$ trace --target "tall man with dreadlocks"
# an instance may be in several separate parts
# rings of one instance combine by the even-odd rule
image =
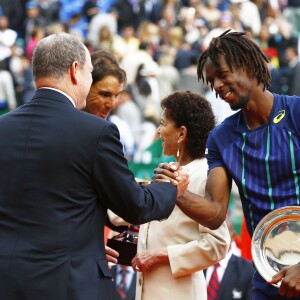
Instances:
[[[233,110],[239,110],[235,114],[227,118],[223,123],[212,130],[207,141],[207,157],[209,165],[209,173],[206,185],[206,198],[187,192],[179,200],[177,204],[186,214],[203,225],[213,229],[218,228],[225,219],[228,207],[232,178],[236,183],[239,190],[248,230],[251,235],[259,222],[265,215],[277,208],[285,206],[300,206],[300,98],[295,96],[286,96],[274,94],[268,91],[271,77],[268,67],[268,60],[259,48],[242,32],[232,32],[228,30],[218,37],[213,39],[208,48],[199,58],[197,71],[198,77],[209,85],[219,97],[228,103]],[[253,279],[253,300],[300,299],[300,262],[298,264],[284,268],[267,282],[256,272]],[[155,170],[154,180],[159,181],[168,177],[173,177],[177,166],[164,163]],[[279,289],[271,285],[283,279]]]

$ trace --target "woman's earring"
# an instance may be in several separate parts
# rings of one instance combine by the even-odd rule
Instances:
[[[176,153],[177,159],[179,157],[180,153],[180,142],[178,139],[177,155]]]

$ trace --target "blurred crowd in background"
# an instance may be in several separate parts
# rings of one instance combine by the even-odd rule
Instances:
[[[30,100],[35,91],[31,68],[32,54],[37,44],[43,37],[58,32],[64,31],[76,36],[87,46],[90,51],[105,50],[113,53],[127,74],[127,88],[119,96],[117,107],[108,119],[118,126],[125,153],[130,167],[137,177],[151,179],[153,170],[159,162],[173,159],[163,156],[161,142],[157,137],[156,130],[160,120],[161,111],[160,100],[175,90],[187,90],[203,94],[210,102],[219,123],[233,113],[228,105],[197,80],[197,60],[202,51],[207,47],[212,38],[219,35],[226,30],[246,31],[248,36],[261,48],[269,59],[272,78],[271,92],[300,96],[300,71],[299,54],[300,44],[299,40],[300,30],[300,0],[113,0],[37,0],[33,1],[17,0],[0,0],[0,115],[14,109]],[[247,234],[242,214],[238,193],[234,186],[230,208],[237,232],[244,240],[238,245],[242,252],[242,256],[251,260],[250,245],[250,236],[245,243]]]
[[[188,90],[201,93],[210,101],[219,122],[233,113],[225,102],[217,99],[214,93],[198,81],[196,73],[198,57],[208,45],[212,38],[230,28],[237,31],[246,31],[249,37],[254,40],[270,60],[269,64],[272,75],[271,91],[280,94],[294,94],[300,96],[300,67],[298,54],[300,46],[299,40],[300,30],[300,0],[111,0],[37,0],[33,1],[17,0],[0,0],[0,115],[30,100],[35,90],[31,68],[31,60],[34,49],[41,38],[56,32],[65,31],[78,37],[88,48],[91,52],[100,49],[112,52],[126,72],[128,81],[126,91],[120,94],[117,107],[109,118],[118,126],[124,147],[124,152],[134,172],[139,173],[139,164],[150,164],[150,173],[159,161],[167,159],[162,156],[161,145],[156,139],[156,129],[159,123],[161,111],[160,100],[175,90]],[[146,178],[152,176],[146,172],[135,175]]]

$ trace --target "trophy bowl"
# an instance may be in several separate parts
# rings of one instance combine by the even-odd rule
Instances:
[[[266,215],[258,224],[253,234],[251,247],[253,263],[260,274],[265,280],[269,280],[284,267],[296,264],[300,261],[300,206],[286,206],[275,210]],[[272,285],[280,288],[280,282]]]

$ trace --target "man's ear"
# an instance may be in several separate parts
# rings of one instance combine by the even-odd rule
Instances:
[[[70,76],[72,83],[77,84],[78,84],[78,75],[79,65],[77,61],[74,61],[71,66],[70,69]]]

